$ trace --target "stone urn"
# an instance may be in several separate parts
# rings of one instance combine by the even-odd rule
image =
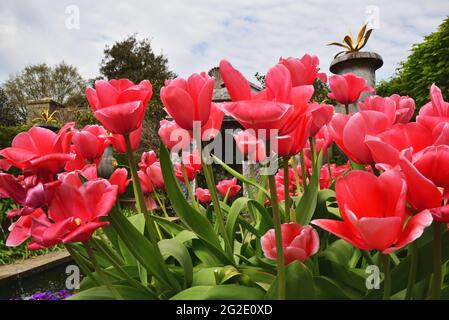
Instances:
[[[383,66],[383,59],[379,54],[372,52],[354,52],[343,54],[337,57],[331,62],[330,71],[334,74],[338,74],[353,73],[364,78],[369,86],[375,88],[376,80],[375,71]],[[342,113],[346,112],[344,106],[340,104],[336,106],[336,112]],[[363,93],[358,101],[364,100],[366,96],[374,94],[372,93]],[[354,112],[358,110],[354,104],[349,106],[349,111]]]

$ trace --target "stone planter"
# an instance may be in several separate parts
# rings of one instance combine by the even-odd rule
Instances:
[[[353,73],[365,79],[368,85],[374,88],[376,83],[375,71],[383,66],[383,59],[379,54],[372,52],[355,52],[353,53],[346,53],[341,55],[333,60],[330,66],[330,71],[335,74]],[[344,113],[344,105],[337,105],[336,112]],[[356,105],[350,105],[349,108],[350,112],[358,111]],[[362,101],[367,96],[373,93],[363,93],[358,101]]]

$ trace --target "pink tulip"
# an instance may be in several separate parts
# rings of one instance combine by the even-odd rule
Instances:
[[[434,139],[431,132],[425,127],[417,123],[397,123],[393,127],[374,136],[366,136],[365,144],[370,150],[373,158],[375,162],[392,167],[398,166],[401,151],[409,148],[413,148],[413,152],[418,152],[434,143]]]
[[[449,146],[444,145],[438,146],[431,146],[424,149],[411,157],[410,152],[404,151],[400,157],[399,162],[402,171],[407,181],[408,187],[408,200],[414,209],[419,210],[429,209],[436,221],[449,223],[449,207],[447,203],[449,187],[449,171],[447,167],[449,159]]]
[[[39,208],[30,214],[25,216],[21,216],[16,222],[12,223],[8,229],[10,232],[6,241],[6,246],[11,247],[16,247],[28,240],[31,235],[31,232],[34,218],[39,220],[44,218],[45,214],[43,210]]]
[[[313,55],[306,54],[301,58],[288,58],[286,59],[280,58],[279,64],[280,63],[287,67],[290,72],[292,81],[292,86],[294,87],[304,85],[313,85],[316,79],[320,79],[322,82],[327,83],[327,77],[325,73],[319,73],[319,67],[318,69],[319,61],[318,57]]]
[[[200,202],[204,204],[207,204],[211,202],[211,195],[209,190],[207,189],[197,188],[195,192],[195,195]]]
[[[323,219],[315,220],[311,223],[324,229],[347,241],[352,245],[362,250],[378,250],[385,254],[390,253],[407,245],[421,236],[425,228],[432,224],[432,216],[428,210],[423,211],[410,218],[406,212],[406,202],[407,186],[406,182],[397,171],[390,170],[377,177],[373,174],[363,171],[355,170],[338,179],[336,183],[336,194],[338,205],[343,221]]]
[[[217,185],[217,189],[224,199],[228,194],[228,199],[235,197],[240,190],[242,188],[237,184],[237,180],[238,179],[234,178],[233,179],[220,181]]]
[[[36,250],[49,247],[61,243],[84,242],[90,239],[93,233],[97,229],[108,224],[108,222],[100,220],[107,215],[115,204],[117,196],[117,186],[113,186],[106,180],[102,179],[98,179],[93,181],[89,181],[84,184],[80,185],[80,182],[65,181],[56,190],[52,201],[48,211],[48,218],[44,216],[38,219],[34,219],[31,229],[32,241],[29,245],[29,249]]]
[[[412,117],[414,113],[415,109],[415,101],[407,96],[401,96],[397,94],[392,94],[389,98],[396,102],[396,123],[408,123]]]
[[[140,161],[138,164],[139,169],[144,170],[145,170],[150,166],[157,161],[157,157],[156,153],[152,150],[151,151],[147,151],[142,153]]]
[[[139,169],[138,174],[139,182],[143,193],[145,194],[143,195],[148,195],[152,193],[154,189],[153,186],[151,179],[148,175],[146,171],[140,170]]]
[[[190,148],[191,140],[191,136],[189,131],[180,127],[175,121],[162,120],[160,123],[160,128],[158,132],[161,140],[168,149],[171,150],[176,146],[176,151],[185,150]]]
[[[57,134],[50,130],[38,127],[33,127],[27,132],[21,132],[13,139],[11,147],[0,150],[0,156],[4,157],[9,164],[24,171],[38,175],[45,180],[52,181],[55,174],[62,170],[67,162],[74,159],[76,155],[70,154],[70,145],[71,133],[63,131]]]
[[[234,135],[234,139],[239,150],[242,154],[248,157],[252,161],[260,162],[265,160],[266,156],[266,152],[265,145],[264,141],[261,139],[257,139],[255,135],[251,130],[247,130],[243,131],[240,131]]]
[[[433,83],[430,90],[430,95],[431,101],[425,105],[420,109],[419,114],[416,119],[417,122],[425,126],[430,130],[434,130],[438,128],[449,122],[449,102],[445,102],[442,95],[441,90]]]
[[[363,92],[372,92],[375,90],[368,86],[364,78],[358,76],[352,73],[348,73],[341,75],[335,75],[330,77],[329,82],[331,93],[329,93],[329,98],[337,100],[341,104],[345,105],[352,104],[357,102]]]
[[[163,189],[165,186],[165,181],[164,181],[160,163],[159,161],[156,161],[147,168],[146,171],[147,175],[149,176],[154,187],[154,188],[159,189]]]
[[[284,263],[287,265],[296,260],[303,262],[313,255],[318,252],[320,243],[318,233],[310,226],[302,226],[296,223],[281,224],[282,240],[282,245],[284,253]],[[270,229],[261,239],[261,243],[264,254],[269,260],[277,260],[276,241],[274,229]]]
[[[75,132],[72,139],[74,146],[75,144],[76,152],[80,155],[91,162],[100,161],[102,156],[105,149],[109,143],[108,139],[106,137],[106,132],[103,127],[96,125],[88,125],[78,132]]]
[[[350,115],[336,114],[330,123],[328,128],[335,142],[344,152],[350,159],[358,163],[367,164],[371,164],[375,162],[368,147],[365,143],[366,137],[376,135],[391,127],[391,123],[385,114],[377,111],[370,111],[363,111]]]
[[[250,88],[246,79],[225,60],[220,61],[220,72],[230,95],[234,102],[221,104],[221,108],[224,113],[234,118],[246,129],[252,129],[256,130],[261,129],[268,130],[281,128],[287,120],[293,110],[289,104],[281,102],[290,99],[288,93],[289,87],[291,90],[291,82],[284,84],[283,81],[289,78],[289,73],[283,65],[278,65],[272,68],[267,75],[267,90],[263,92],[263,96],[251,96]]]
[[[119,152],[120,153],[126,153],[126,144],[124,136],[120,134],[111,134],[108,138],[112,145],[115,151]],[[142,131],[142,126],[141,126],[129,134],[131,145],[131,149],[134,153],[138,149],[141,137]]]
[[[168,113],[176,122],[182,128],[188,130],[192,129],[195,122],[199,122],[201,127],[207,123],[211,112],[212,95],[214,86],[214,78],[203,72],[199,74],[193,74],[186,80],[182,78],[177,78],[173,80],[167,80],[164,87],[161,90],[161,99]]]
[[[130,133],[139,129],[142,125],[147,105],[153,93],[151,83],[147,80],[142,81],[140,84],[136,85],[128,79],[106,81],[100,80],[95,82],[95,89],[89,88],[86,91],[87,98],[94,112],[95,116],[102,124],[105,128],[113,133],[122,135]]]
[[[110,184],[118,187],[118,195],[123,195],[121,194],[125,193],[127,187],[131,180],[129,179],[128,178],[128,173],[126,169],[124,168],[120,168],[115,170],[112,174],[109,179]]]

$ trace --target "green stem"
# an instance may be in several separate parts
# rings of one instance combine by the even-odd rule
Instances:
[[[349,115],[349,104],[345,104],[345,111],[346,115]]]
[[[138,212],[143,214],[145,218],[147,229],[148,227],[148,235],[151,242],[157,247],[157,241],[155,235],[155,228],[153,220],[149,214],[148,214],[143,192],[141,188],[140,183],[137,172],[130,140],[129,134],[124,135],[126,146],[126,152],[128,159],[132,180],[135,197],[136,205]]]
[[[290,203],[289,182],[289,165],[288,165],[290,157],[284,157],[283,160],[284,181],[284,194],[285,202],[284,200],[285,206],[285,220],[287,224],[291,221],[290,216]]]
[[[203,161],[203,170],[206,180],[207,185],[211,195],[213,206],[218,224],[219,230],[224,240],[225,250],[231,260],[234,261],[233,256],[233,252],[230,241],[227,234],[224,221],[224,217],[221,208],[216,188],[211,165],[207,164]]]
[[[279,300],[285,300],[286,294],[286,281],[285,274],[284,253],[282,241],[282,236],[281,221],[280,216],[277,196],[275,179],[273,175],[269,175],[268,178],[269,182],[270,196],[273,214],[273,222],[275,231],[276,247],[277,262],[278,278],[278,296]]]
[[[379,253],[381,256],[383,266],[384,278],[384,285],[383,300],[390,300],[391,294],[391,280],[390,263],[390,259],[389,255],[386,255]]]
[[[300,161],[301,169],[303,189],[305,191],[307,184],[307,179],[306,181],[307,175],[305,166],[305,162],[304,153],[302,150],[300,153]]]
[[[316,154],[315,140],[312,136],[311,138],[310,136],[309,141],[311,153],[312,168],[315,168]]]
[[[418,264],[418,246],[416,241],[415,241],[409,245],[408,249],[409,255],[411,258],[411,263],[409,272],[408,283],[405,298],[405,300],[409,300],[412,298],[413,290],[415,284],[417,272]]]
[[[296,187],[298,193],[299,195],[300,190],[301,190],[299,177],[298,166],[296,158],[296,156],[293,156],[292,159],[292,165],[295,177]]]
[[[442,273],[442,226],[444,225],[438,222],[434,222],[434,233],[433,248],[434,270],[433,276],[432,293],[432,299],[439,300],[441,295]]]
[[[282,235],[281,220],[277,195],[276,185],[275,178],[273,174],[269,174],[268,179],[270,194],[270,200],[272,208],[274,230],[275,230],[277,270],[278,288],[278,300],[285,300],[286,296],[286,281],[284,253],[282,239]],[[270,138],[268,138],[266,142],[267,148],[267,158],[270,158],[271,154]],[[269,161],[273,161],[272,159]]]
[[[97,273],[101,279],[103,283],[108,289],[112,294],[116,300],[123,300],[123,298],[117,290],[112,284],[109,279],[105,274],[103,270],[99,265],[97,261],[94,253],[90,245],[89,241],[85,241],[87,242],[83,242],[83,244],[94,267]]]
[[[103,254],[115,269],[131,284],[135,287],[141,289],[142,289],[151,294],[154,295],[154,294],[149,288],[145,286],[141,283],[137,281],[128,274],[123,268],[123,267],[116,259],[113,255],[112,252],[109,247],[108,248],[106,244],[101,244],[101,241],[97,240],[96,241],[93,237],[92,242],[95,248],[103,253]]]
[[[370,252],[365,250],[361,250],[362,255],[367,262],[368,264],[372,265],[376,265],[376,264],[371,256]]]
[[[87,276],[94,282],[96,286],[100,286],[101,285],[91,271],[89,267],[84,262],[80,254],[73,248],[71,244],[65,244],[65,247],[70,254],[74,259],[76,263],[81,269],[83,273]]]
[[[198,210],[198,205],[195,198],[187,173],[184,163],[181,160],[181,166],[184,179],[184,181],[189,197],[191,202],[194,207],[194,208]]]

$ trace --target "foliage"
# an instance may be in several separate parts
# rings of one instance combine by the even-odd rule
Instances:
[[[10,146],[12,141],[17,134],[21,132],[28,131],[26,130],[30,129],[31,125],[25,124],[27,125],[21,125],[15,126],[9,127],[11,126],[0,126],[0,149],[6,148],[6,147]]]
[[[60,124],[58,120],[56,119],[55,115],[56,115],[58,111],[49,112],[51,111],[47,108],[41,111],[40,117],[38,117],[32,120],[32,123],[35,124],[39,124],[52,125],[59,126]]]
[[[25,119],[26,115],[26,109],[19,107],[15,107],[11,102],[4,89],[0,87],[0,111],[1,115],[0,121],[0,125],[5,126],[13,126],[17,125]]]
[[[357,38],[358,39],[353,39],[352,34],[346,35],[344,36],[343,41],[342,43],[336,42],[329,43],[328,45],[338,46],[344,48],[345,50],[338,53],[335,57],[343,53],[351,53],[360,51],[367,43],[371,34],[373,30],[374,29],[367,29],[367,24],[364,24],[359,31]]]
[[[24,69],[14,76],[10,77],[4,84],[3,87],[12,104],[16,108],[26,108],[28,101],[41,99],[51,97],[54,101],[67,106],[74,106],[70,104],[74,96],[83,96],[86,85],[86,81],[80,75],[77,68],[64,62],[62,62],[50,68],[46,63],[26,66]]]
[[[438,30],[425,37],[423,42],[412,46],[411,53],[406,61],[401,62],[395,74],[389,80],[380,82],[377,87],[377,93],[383,96],[388,96],[394,93],[402,95],[407,95],[415,99],[417,107],[416,112],[418,112],[420,107],[429,101],[429,93],[428,89],[434,82],[442,91],[443,95],[449,96],[449,61],[447,58],[449,55],[449,17],[447,17],[439,27]]]

